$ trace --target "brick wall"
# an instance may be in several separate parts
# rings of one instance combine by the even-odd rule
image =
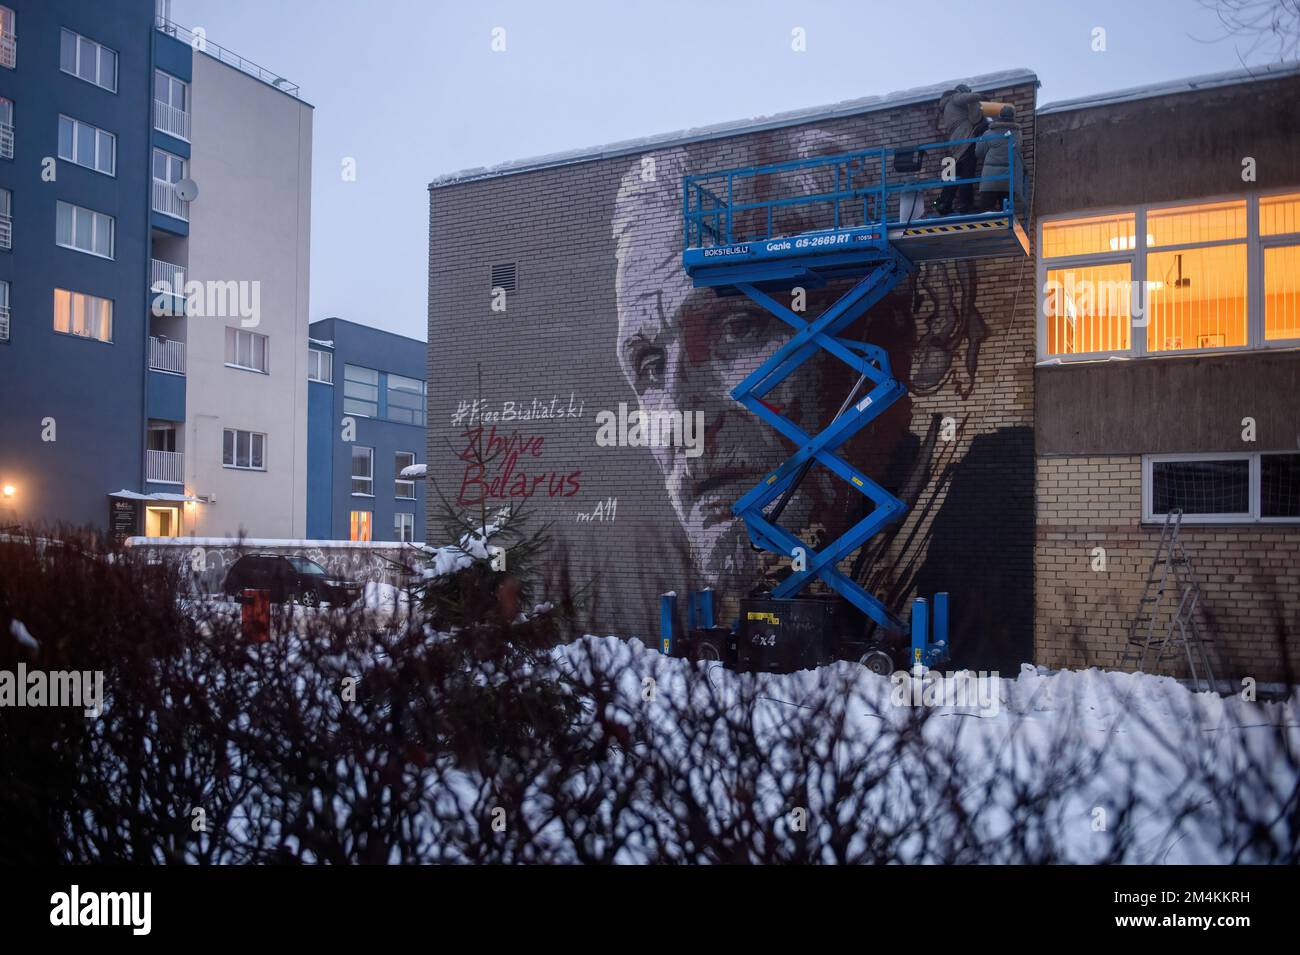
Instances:
[[[1038,458],[1037,483],[1035,662],[1055,667],[1117,667],[1124,653],[1129,623],[1138,607],[1146,577],[1160,537],[1161,526],[1141,524],[1141,456],[1043,456]],[[1250,676],[1262,681],[1281,681],[1285,675],[1284,646],[1293,663],[1300,648],[1296,625],[1300,615],[1300,536],[1294,526],[1243,524],[1239,525],[1184,525],[1180,535],[1203,587],[1202,603],[1214,620],[1221,655],[1232,677]],[[1093,548],[1105,548],[1106,570],[1093,571]]]
[[[718,299],[710,290],[692,292],[680,264],[680,174],[934,140],[934,101],[610,158],[435,186],[430,192],[428,472],[444,497],[472,507],[485,490],[491,506],[524,502],[538,521],[552,521],[557,544],[549,566],[568,561],[576,580],[595,584],[589,628],[653,636],[658,593],[712,584],[725,597],[724,616],[766,570],[725,508],[790,452],[726,392],[776,348],[786,328],[742,298]],[[845,447],[843,455],[914,506],[888,538],[874,542],[850,570],[898,611],[912,593],[952,592],[955,653],[965,663],[1012,668],[1032,652],[1034,270],[1022,257],[927,265],[845,334],[882,344],[911,393]],[[644,448],[596,446],[596,415],[621,404],[703,411],[708,435],[700,458],[659,455]],[[775,401],[814,432],[830,420],[852,381],[832,359],[801,370]],[[791,506],[786,525],[820,524],[831,537],[860,516],[857,498],[819,476]],[[1032,171],[1034,85],[979,90],[1016,106]],[[491,265],[517,263],[519,289],[507,295],[505,312],[492,311]],[[511,443],[480,473],[465,451],[490,433]],[[430,492],[428,540],[445,538],[438,493]],[[809,292],[808,315],[825,308],[831,295]],[[953,420],[952,440],[939,424]]]

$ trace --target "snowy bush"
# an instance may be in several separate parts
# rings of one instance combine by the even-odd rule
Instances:
[[[784,676],[735,674],[715,665],[666,658],[635,640],[567,636],[567,623],[545,604],[530,616],[476,557],[439,591],[439,612],[473,610],[450,626],[418,611],[379,625],[365,611],[276,614],[270,641],[250,642],[229,605],[180,600],[181,583],[169,572],[70,538],[57,546],[0,542],[0,669],[103,670],[107,699],[98,720],[68,708],[0,707],[0,860],[88,863],[730,862],[1298,862],[1297,702],[1253,702],[1190,692],[1170,679],[1095,671],[1047,673],[1029,667],[999,683],[996,707],[899,705],[900,674],[893,681],[847,663]],[[566,594],[536,594],[558,607]]]

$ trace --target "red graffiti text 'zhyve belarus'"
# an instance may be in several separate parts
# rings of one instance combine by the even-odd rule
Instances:
[[[544,436],[499,433],[494,425],[486,429],[477,427],[461,433],[465,443],[458,456],[465,464],[458,500],[461,505],[475,505],[487,500],[500,500],[531,497],[544,489],[547,497],[573,497],[580,488],[581,469],[566,474],[530,467],[542,457]]]

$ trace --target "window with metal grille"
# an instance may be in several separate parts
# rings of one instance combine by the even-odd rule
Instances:
[[[1292,522],[1300,519],[1300,453],[1224,453],[1189,455],[1155,455],[1144,457],[1143,478],[1143,521],[1162,522],[1171,510],[1181,508],[1186,523]]]
[[[493,290],[498,288],[511,293],[517,289],[517,268],[515,262],[494,264],[491,268],[491,286]]]

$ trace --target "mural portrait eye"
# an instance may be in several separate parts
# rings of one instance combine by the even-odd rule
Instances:
[[[637,385],[638,391],[662,386],[665,362],[664,349],[656,347],[648,347],[639,351],[636,358]]]
[[[752,347],[763,344],[769,336],[769,322],[767,316],[745,311],[729,312],[721,323],[720,344],[730,349]]]

